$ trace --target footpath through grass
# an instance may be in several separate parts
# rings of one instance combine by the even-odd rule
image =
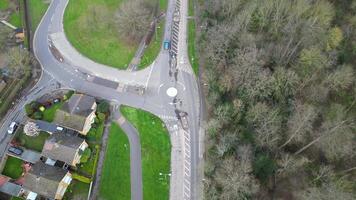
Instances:
[[[114,19],[115,12],[119,7],[123,0],[70,0],[66,9],[64,17],[64,29],[67,37],[71,44],[81,53],[94,61],[120,69],[126,69],[128,64],[133,57],[138,44],[127,44],[119,38]],[[97,17],[92,17],[94,15]]]
[[[193,70],[194,71],[196,75],[198,75],[199,67],[198,59],[196,56],[195,42],[196,36],[196,29],[195,18],[192,18],[188,20],[188,51],[189,57]],[[188,12],[189,16],[194,17],[194,6],[195,0],[189,0],[189,8]]]
[[[139,43],[130,41],[123,41],[118,34],[118,28],[115,22],[115,13],[119,8],[121,4],[125,0],[70,0],[66,9],[64,17],[64,29],[69,42],[82,54],[96,62],[120,69],[126,69],[128,65],[131,61],[138,47]],[[139,66],[141,69],[151,64],[158,54],[159,52],[162,41],[162,33],[157,32],[158,39],[152,41],[151,45],[148,46],[143,59]],[[161,11],[164,11],[167,6],[167,0],[159,0]],[[159,31],[163,31],[163,24]],[[157,0],[150,0],[155,2]]]
[[[131,196],[130,189],[130,151],[129,142],[127,137],[123,131],[117,124],[113,123],[111,126],[105,158],[100,186],[100,198],[107,200],[130,200]]]
[[[142,161],[143,189],[143,195],[144,199],[158,199],[162,200],[169,199],[169,183],[171,148],[170,140],[168,132],[162,121],[157,117],[150,113],[137,109],[125,106],[121,106],[121,113],[135,126],[139,133],[141,145]]]

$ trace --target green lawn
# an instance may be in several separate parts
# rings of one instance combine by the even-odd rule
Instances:
[[[122,41],[118,35],[117,29],[115,23],[114,14],[124,0],[70,0],[64,16],[64,27],[67,38],[76,49],[84,55],[97,62],[120,69],[126,69],[128,65],[131,61],[139,44],[137,43]],[[158,53],[157,48],[157,44],[153,44],[153,47],[148,47],[149,49],[145,56],[145,61],[141,64],[141,68],[154,60]],[[160,0],[160,7],[164,9],[167,5],[167,0]]]
[[[194,71],[196,75],[198,75],[199,67],[198,58],[196,57],[195,40],[196,33],[195,20],[193,19],[189,19],[188,22],[188,51],[189,57],[193,70]],[[189,16],[194,16],[194,0],[190,0],[189,3]]]
[[[85,183],[75,180],[73,180],[67,190],[64,196],[63,200],[83,199],[87,199],[88,194],[90,186],[90,184]]]
[[[42,152],[43,147],[46,139],[50,136],[47,132],[40,132],[40,134],[39,135],[35,137],[31,137],[26,135],[22,132],[18,132],[15,138],[21,145],[27,149],[30,149],[35,151]]]
[[[133,57],[137,46],[137,44],[129,45],[120,40],[118,36],[114,19],[114,13],[121,4],[122,0],[70,0],[64,16],[64,27],[67,38],[76,49],[84,55],[97,62],[121,69],[126,69],[128,64]],[[104,17],[99,16],[97,17],[107,19],[106,21],[90,20],[94,17],[88,17],[98,12]]]
[[[160,173],[165,174],[170,174],[170,166],[171,146],[168,132],[162,121],[157,117],[150,113],[137,109],[125,106],[121,106],[121,110],[122,114],[136,127],[139,133],[141,145],[142,157],[143,190],[144,199],[161,199],[159,200],[169,199],[169,176],[160,175]]]
[[[2,174],[9,177],[13,179],[17,179],[21,176],[23,171],[22,167],[23,161],[17,158],[10,156],[9,156],[7,160],[3,171]]]
[[[52,122],[54,120],[56,112],[63,104],[63,102],[58,103],[54,104],[53,105],[45,110],[44,109],[43,115],[43,119],[41,119],[45,121]]]
[[[45,13],[49,5],[46,1],[42,0],[33,0],[29,1],[29,6],[31,17],[31,24],[33,33],[34,33],[36,29],[42,18],[42,17]]]
[[[102,174],[100,186],[100,198],[107,200],[130,200],[130,157],[129,142],[127,137],[120,127],[117,124],[113,123],[111,127],[110,132],[105,158]]]

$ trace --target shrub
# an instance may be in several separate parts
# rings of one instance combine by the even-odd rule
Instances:
[[[27,116],[31,116],[35,111],[30,104],[26,104],[25,107],[25,111]]]
[[[33,118],[39,120],[43,118],[43,113],[38,111],[33,114]]]
[[[258,178],[263,182],[266,182],[269,177],[273,175],[276,169],[276,165],[275,163],[268,155],[264,154],[258,154],[253,164],[253,172],[256,176]]]
[[[91,155],[91,149],[90,148],[86,148],[81,156],[80,162],[83,163],[89,162],[88,161]]]
[[[100,113],[109,113],[109,110],[110,106],[108,102],[104,100],[101,100],[98,104],[97,108],[97,112]]]

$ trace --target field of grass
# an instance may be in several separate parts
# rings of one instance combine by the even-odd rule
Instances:
[[[74,1],[70,1],[65,12],[64,21],[64,27],[67,38],[76,49],[84,55],[97,62],[121,69],[126,69],[128,64],[134,56],[135,50],[138,44],[129,45],[119,39],[114,20],[114,14],[122,2],[122,0],[76,0]],[[102,18],[106,19],[105,21],[97,20],[91,20],[93,13],[99,13],[98,19]]]
[[[120,127],[117,124],[113,123],[111,127],[108,142],[102,174],[100,186],[100,195],[101,199],[110,200],[130,200],[130,157],[129,142],[127,137]]]
[[[135,126],[139,133],[141,145],[142,157],[143,192],[144,199],[169,199],[169,181],[170,166],[171,146],[168,132],[162,121],[157,117],[150,113],[137,109],[125,106],[121,106],[121,113]]]
[[[22,167],[23,161],[17,158],[10,156],[9,156],[7,160],[3,171],[2,174],[9,177],[13,179],[17,179],[21,176],[23,171]]]
[[[42,18],[42,17],[45,13],[49,5],[48,3],[47,3],[43,0],[32,0],[30,1],[29,2],[29,6],[31,17],[31,28],[33,32],[34,33],[36,29]]]
[[[67,38],[76,49],[84,55],[97,62],[120,69],[126,69],[128,65],[131,61],[139,44],[132,42],[122,41],[118,34],[117,27],[115,24],[114,15],[123,0],[77,0],[75,1],[70,1],[66,10],[64,18],[64,27]],[[145,55],[145,59],[139,67],[142,68],[154,60],[158,53],[157,48],[162,42],[162,37],[160,37],[160,41],[152,44],[153,47],[148,47],[149,49]],[[160,0],[160,6],[163,10],[167,5],[167,0]],[[94,15],[96,17],[90,17]]]
[[[198,75],[199,67],[198,58],[196,57],[196,53],[195,44],[196,34],[195,19],[193,18],[188,20],[188,53],[189,57],[193,70],[194,71],[196,75]],[[194,0],[190,0],[189,3],[189,8],[188,12],[189,16],[194,16]]]
[[[39,135],[35,137],[31,137],[26,135],[22,132],[18,132],[15,137],[16,141],[18,141],[21,145],[27,149],[30,149],[39,152],[41,152],[43,148],[44,144],[46,140],[50,135],[46,132],[40,132],[40,134]]]

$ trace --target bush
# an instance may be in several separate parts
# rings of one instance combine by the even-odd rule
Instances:
[[[253,172],[257,178],[261,180],[262,182],[266,182],[269,177],[273,175],[276,169],[276,165],[275,163],[268,155],[264,154],[261,154],[257,155],[255,160],[253,164]]]
[[[26,104],[25,107],[25,111],[27,116],[31,116],[35,111],[30,104]]]
[[[81,156],[80,162],[83,163],[89,162],[88,161],[91,155],[91,149],[90,148],[86,148]]]
[[[33,114],[33,118],[37,120],[41,120],[43,117],[43,113],[38,111]]]
[[[97,112],[100,113],[107,113],[107,114],[109,113],[110,105],[107,101],[103,100],[101,100],[98,104],[97,108]]]
[[[104,122],[106,117],[104,113],[97,112],[99,113],[97,113],[98,123],[103,123]]]

